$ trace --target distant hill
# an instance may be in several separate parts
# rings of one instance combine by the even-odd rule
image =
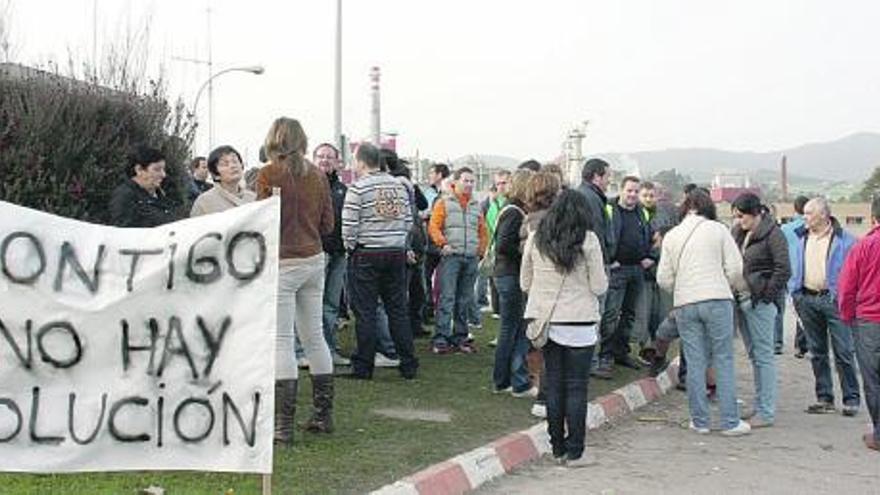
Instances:
[[[703,148],[677,149],[629,153],[599,153],[607,158],[616,166],[628,170],[637,166],[642,174],[649,175],[661,170],[674,168],[698,181],[708,181],[717,171],[774,171],[777,175],[782,154],[787,155],[789,175],[792,181],[827,180],[836,181],[861,182],[867,179],[875,167],[880,166],[880,133],[857,133],[834,141],[808,144],[789,149],[767,152],[737,152]]]

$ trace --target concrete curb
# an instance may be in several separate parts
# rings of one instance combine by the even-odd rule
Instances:
[[[546,430],[546,423],[542,421],[526,430],[510,434],[491,443],[427,468],[394,483],[373,491],[371,495],[441,495],[464,494],[496,478],[513,471],[539,458],[550,451],[549,436]],[[587,425],[589,429],[596,429],[614,420],[622,417],[666,394],[678,381],[678,359],[676,358],[661,375],[655,378],[647,377],[637,380],[606,395],[597,398],[588,404]]]

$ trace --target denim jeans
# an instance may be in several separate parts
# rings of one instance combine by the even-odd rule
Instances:
[[[839,318],[836,298],[830,294],[812,295],[798,293],[793,296],[795,307],[804,327],[811,356],[811,362],[816,383],[815,390],[817,401],[834,403],[834,390],[830,366],[829,345],[830,339],[843,398],[843,405],[858,406],[860,402],[859,386],[855,368],[854,345],[851,328],[843,323]]]
[[[645,323],[644,318],[638,316],[638,311],[644,308],[644,303],[640,301],[645,285],[645,271],[640,265],[624,265],[611,270],[609,286],[600,325],[601,345],[599,353],[601,361],[607,362],[614,358],[621,358],[630,354],[629,342],[634,326],[639,323]]]
[[[740,312],[741,332],[744,344],[753,367],[755,391],[755,411],[764,420],[771,423],[775,420],[775,411],[777,378],[774,348],[775,326],[778,311],[774,303],[759,302],[753,306],[752,301],[748,300],[740,303]]]
[[[477,275],[477,260],[475,256],[451,255],[444,256],[439,266],[440,299],[436,312],[435,333],[433,339],[435,343],[457,346],[466,340],[468,332],[468,313],[474,298],[474,286]]]
[[[733,348],[733,304],[731,300],[708,300],[685,305],[676,309],[676,321],[688,362],[688,369],[686,382],[691,420],[697,428],[708,428],[710,423],[710,413],[706,389],[706,371],[710,364],[715,370],[716,390],[721,416],[721,428],[725,430],[738,426],[740,419],[736,399],[736,390]]]
[[[377,321],[378,304],[380,299],[388,316],[390,334],[400,360],[400,373],[406,376],[414,376],[418,367],[418,362],[414,354],[413,340],[408,319],[406,281],[406,254],[402,251],[374,251],[360,252],[356,251],[348,261],[348,275],[349,300],[356,319],[357,350],[352,356],[352,370],[354,374],[366,377],[372,376],[378,336]]]
[[[325,281],[323,297],[323,331],[325,339],[331,352],[338,352],[339,349],[336,336],[336,321],[339,315],[341,297],[343,288],[345,281],[346,261],[346,257],[345,253],[334,253],[332,254],[326,254],[325,277]]]
[[[529,347],[529,342],[525,334],[525,324],[523,318],[524,309],[522,292],[517,275],[510,275],[495,278],[495,282],[500,298],[500,327],[495,354],[493,374],[493,381],[496,389],[504,389],[510,386],[514,392],[524,392],[530,388],[526,357]]]
[[[777,311],[774,321],[774,352],[781,352],[784,347],[784,319],[787,297],[788,297],[787,292],[783,290],[779,294],[776,301]]]
[[[411,329],[413,336],[423,332],[423,323],[425,314],[426,296],[425,288],[424,265],[424,261],[420,261],[414,265],[408,265],[407,271],[409,294],[409,312]]]
[[[873,424],[874,439],[880,442],[880,323],[863,321],[857,321],[854,329],[857,357],[863,380],[865,402]]]
[[[568,347],[549,340],[542,350],[544,355],[545,371],[544,377],[547,406],[548,431],[554,457],[566,456],[570,459],[576,459],[582,456],[585,446],[587,401],[589,371],[595,346],[581,347]]]
[[[276,379],[297,379],[298,375],[294,346],[295,339],[299,336],[303,344],[305,354],[310,363],[310,371],[311,375],[333,374],[333,365],[329,349],[323,335],[321,305],[324,289],[324,253],[312,257],[295,259],[279,270],[277,298],[276,302],[277,318],[276,349]]]
[[[376,324],[377,351],[387,357],[393,359],[397,358],[397,352],[394,346],[394,342],[391,336],[388,316],[381,301],[377,307]]]
[[[664,318],[671,308],[671,298],[660,289],[655,279],[651,276],[646,276],[645,282],[640,301],[642,305],[637,310],[637,318],[634,331],[633,338],[643,347],[655,339],[657,330]]]

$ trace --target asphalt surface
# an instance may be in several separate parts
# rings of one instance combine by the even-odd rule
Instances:
[[[686,394],[673,390],[666,396],[609,427],[588,433],[587,443],[600,462],[596,466],[576,469],[561,467],[546,459],[485,486],[478,493],[493,494],[691,494],[880,494],[880,452],[867,450],[860,439],[869,429],[870,419],[864,407],[852,418],[839,414],[811,415],[804,413],[805,407],[814,401],[814,382],[809,359],[796,359],[791,352],[792,318],[787,315],[785,355],[777,356],[779,386],[776,423],[772,428],[759,429],[744,437],[727,438],[714,431],[709,435],[699,435],[687,429],[688,417]],[[738,397],[750,405],[753,396],[752,371],[740,340],[736,340]],[[835,397],[840,402],[839,383],[835,372]],[[712,405],[713,422],[718,422],[718,408]]]

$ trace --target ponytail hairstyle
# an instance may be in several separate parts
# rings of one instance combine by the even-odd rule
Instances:
[[[301,125],[297,120],[286,117],[280,117],[274,121],[267,134],[264,146],[268,160],[272,163],[285,164],[294,176],[303,176],[307,170],[305,155],[307,147],[307,138]]]

